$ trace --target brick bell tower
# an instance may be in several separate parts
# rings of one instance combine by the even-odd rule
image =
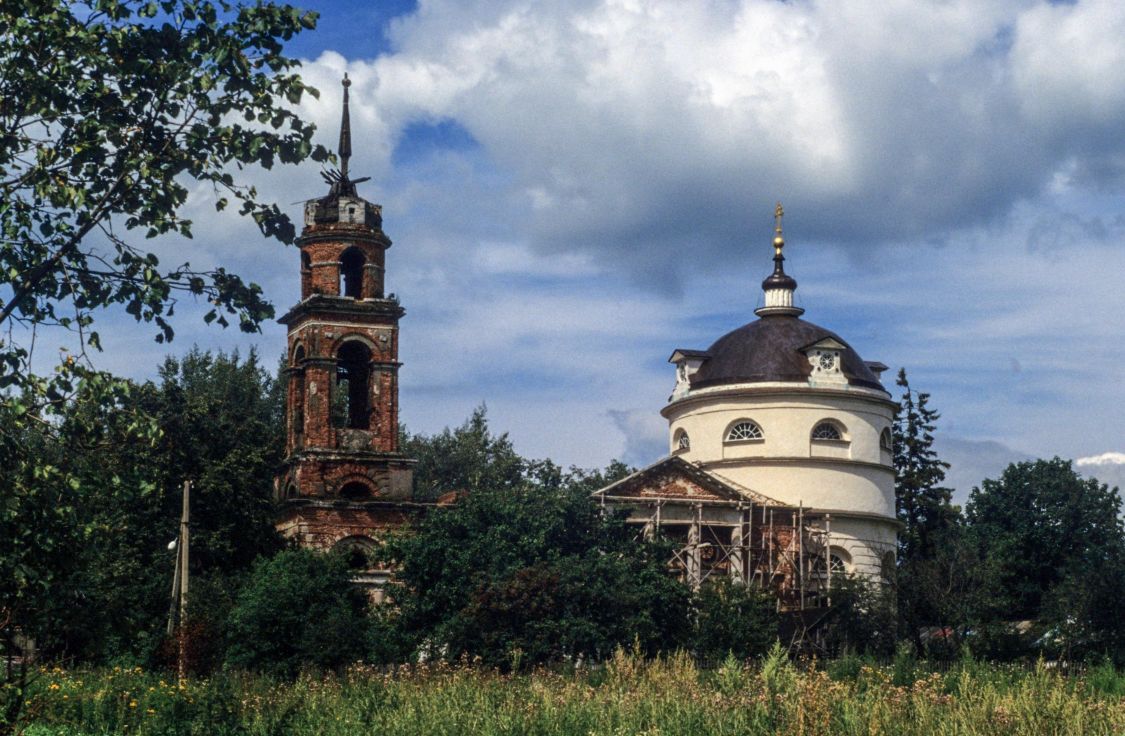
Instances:
[[[330,187],[328,195],[305,203],[303,229],[297,242],[300,250],[301,301],[279,320],[288,327],[286,460],[276,483],[281,509],[276,526],[284,536],[298,540],[302,545],[322,549],[341,547],[364,554],[374,547],[379,531],[404,525],[422,505],[412,503],[412,462],[398,451],[398,322],[405,312],[394,295],[384,294],[385,254],[392,242],[382,231],[381,207],[359,197],[355,186],[369,178],[350,179],[348,169],[351,147],[348,93],[350,82],[345,74],[342,119],[338,151],[341,168],[322,174]],[[355,567],[366,569],[361,555]]]

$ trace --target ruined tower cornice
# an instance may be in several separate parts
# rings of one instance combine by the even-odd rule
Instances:
[[[392,318],[396,320],[404,316],[406,311],[395,299],[368,299],[358,300],[350,298],[318,294],[314,294],[291,308],[288,312],[278,319],[279,323],[289,326],[298,324],[304,318],[342,317],[351,320],[367,318]]]

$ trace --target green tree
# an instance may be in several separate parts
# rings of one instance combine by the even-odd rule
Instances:
[[[337,668],[363,658],[367,642],[366,635],[368,601],[363,591],[350,582],[350,571],[343,557],[300,549],[284,551],[271,558],[264,558],[255,565],[246,583],[237,595],[228,624],[229,643],[226,658],[227,665],[292,678],[306,667]]]
[[[433,500],[448,492],[468,493],[485,489],[497,490],[514,489],[522,486],[532,465],[516,452],[507,434],[494,435],[488,426],[486,406],[482,405],[475,409],[470,417],[459,427],[452,430],[448,428],[433,436],[409,433],[403,428],[400,433],[402,451],[408,456],[417,460],[414,476],[416,497],[422,500]]]
[[[207,297],[216,307],[204,319],[225,325],[232,314],[242,329],[253,330],[272,313],[259,288],[222,269],[197,271],[187,264],[166,267],[125,236],[191,235],[192,223],[180,214],[193,180],[213,187],[221,211],[233,197],[267,235],[291,242],[296,229],[274,204],[261,203],[254,188],[236,181],[231,172],[251,164],[269,168],[277,161],[327,160],[327,151],[310,143],[314,127],[301,121],[288,107],[313,91],[292,70],[298,63],[284,55],[282,42],[315,23],[316,14],[268,3],[231,7],[225,3],[127,0],[15,0],[0,7],[0,173],[0,265],[11,291],[0,303],[0,324],[56,325],[77,330],[82,346],[99,347],[98,333],[92,329],[94,311],[118,303],[137,320],[156,324],[158,341],[172,338],[171,316],[176,291]],[[0,355],[0,387],[25,381],[27,349],[8,342]]]
[[[959,655],[970,631],[979,631],[981,623],[986,620],[994,605],[992,593],[996,586],[996,570],[993,561],[983,556],[964,523],[958,523],[935,535],[932,556],[900,567],[896,588],[901,612],[909,611],[908,605],[913,602],[915,610],[924,610],[926,618],[909,620],[904,614],[904,624],[916,626],[912,632],[918,654],[924,652],[927,656],[948,659]],[[923,643],[919,627],[930,626],[932,635]]]
[[[911,389],[904,369],[900,369],[896,383],[903,391],[895,416],[894,426],[893,451],[897,515],[903,526],[899,533],[899,560],[904,561],[929,558],[933,552],[934,537],[947,529],[957,519],[958,511],[951,503],[952,490],[942,485],[949,464],[939,459],[933,447],[936,424],[941,415],[928,406],[930,394]]]
[[[1068,461],[1058,458],[1011,464],[997,480],[988,479],[972,491],[966,510],[968,527],[981,556],[995,566],[996,580],[991,595],[990,619],[1001,620],[1037,619],[1053,627],[1060,646],[1074,651],[1104,651],[1120,656],[1125,653],[1125,639],[1115,612],[1125,597],[1125,526],[1121,520],[1122,504],[1118,489],[1079,476]]]
[[[181,359],[168,358],[160,369],[160,383],[124,384],[130,389],[111,405],[79,401],[61,424],[54,446],[65,449],[58,466],[80,491],[72,517],[81,534],[68,549],[68,565],[58,568],[60,584],[36,615],[38,636],[46,653],[97,662],[120,656],[150,662],[162,642],[174,552],[166,548],[177,533],[182,480],[193,479],[192,574],[225,576],[247,569],[257,557],[281,548],[272,523],[272,477],[283,451],[279,384],[261,366],[253,351],[247,358],[193,350]],[[147,441],[135,441],[135,426],[155,426]]]
[[[826,646],[833,655],[849,652],[886,656],[894,652],[897,636],[898,613],[893,589],[877,581],[872,581],[862,577],[846,575],[838,580],[833,576],[832,605],[828,621]]]
[[[635,639],[647,653],[687,645],[690,631],[689,591],[666,572],[667,550],[658,545],[636,542],[634,532],[617,519],[601,515],[585,490],[529,486],[502,491],[481,490],[467,495],[454,507],[435,510],[426,516],[412,533],[391,541],[386,552],[398,563],[398,580],[391,594],[398,605],[398,626],[424,648],[454,658],[463,654],[479,656],[491,665],[508,666],[517,650],[524,665],[572,656],[603,657],[617,646],[631,646]]]
[[[170,320],[178,293],[207,298],[214,307],[203,319],[253,330],[273,313],[258,287],[223,269],[197,270],[186,264],[167,266],[135,241],[168,233],[191,236],[191,222],[181,215],[190,188],[199,182],[214,187],[218,210],[235,199],[266,235],[290,241],[296,232],[285,216],[234,175],[245,166],[327,159],[327,151],[311,144],[312,127],[298,119],[289,107],[311,90],[293,72],[296,62],[283,54],[283,42],[315,23],[316,15],[262,1],[251,5],[174,0],[14,0],[0,4],[0,195],[0,268],[7,286],[0,291],[0,392],[0,525],[5,533],[0,541],[0,619],[6,633],[42,623],[28,613],[44,606],[87,531],[72,515],[86,489],[55,461],[68,456],[39,446],[78,397],[93,405],[112,404],[128,387],[92,369],[86,360],[66,360],[52,373],[37,375],[31,371],[30,342],[20,337],[49,326],[75,331],[79,357],[101,346],[93,315],[117,304],[138,321],[154,324],[158,341],[173,337]],[[137,425],[132,442],[148,433]]]
[[[897,517],[903,525],[898,534],[897,568],[894,575],[899,613],[905,633],[913,642],[918,655],[923,651],[922,627],[949,623],[941,618],[943,603],[933,582],[940,574],[942,563],[938,561],[941,540],[952,540],[959,518],[959,511],[951,502],[952,490],[942,485],[949,464],[939,459],[933,447],[938,412],[929,407],[929,393],[914,391],[910,386],[904,369],[900,369],[896,383],[902,390],[894,421],[893,455]]]
[[[389,640],[413,639],[414,645],[455,658],[463,653],[480,656],[491,664],[507,666],[516,655],[526,665],[571,656],[603,656],[619,645],[631,646],[636,638],[648,652],[688,643],[689,591],[666,574],[664,547],[634,542],[635,533],[614,517],[602,515],[590,497],[592,491],[631,472],[623,464],[613,463],[604,471],[563,470],[550,461],[528,461],[515,452],[506,434],[493,435],[482,406],[459,428],[432,437],[403,435],[405,451],[419,459],[417,479],[419,492],[431,498],[451,490],[464,492],[455,506],[433,510],[411,532],[392,539],[384,553],[396,563],[398,581],[391,594],[397,605]],[[402,652],[398,646],[380,649]]]

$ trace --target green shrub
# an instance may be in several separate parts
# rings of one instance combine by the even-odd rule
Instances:
[[[343,557],[300,549],[284,551],[272,558],[260,560],[254,567],[236,599],[228,620],[226,663],[234,668],[247,669],[284,677],[293,677],[304,667],[335,668],[363,658],[367,648],[367,599],[363,591],[350,582],[350,572]]]
[[[721,578],[704,586],[698,594],[694,644],[697,655],[704,661],[718,661],[729,655],[742,659],[763,655],[777,639],[779,621],[776,609],[776,599],[757,589]]]
[[[606,658],[619,646],[630,647],[636,640],[646,655],[690,645],[690,590],[667,574],[668,550],[662,545],[636,542],[635,532],[614,515],[603,515],[581,482],[563,487],[535,487],[474,491],[454,506],[427,514],[412,534],[390,540],[386,551],[399,565],[391,595],[400,609],[395,620],[400,632],[416,641],[420,650],[452,659],[477,656],[488,665],[508,669],[567,659],[574,661]]]

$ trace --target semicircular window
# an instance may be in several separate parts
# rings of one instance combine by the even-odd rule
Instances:
[[[725,441],[732,442],[754,440],[760,440],[765,437],[759,425],[752,421],[740,421],[731,426],[726,435]]]
[[[340,489],[339,494],[341,498],[349,500],[359,500],[369,498],[374,495],[366,484],[352,481],[346,484]]]
[[[843,436],[839,427],[835,424],[831,422],[821,422],[814,427],[811,437],[813,440],[832,441],[839,441],[843,440]]]

